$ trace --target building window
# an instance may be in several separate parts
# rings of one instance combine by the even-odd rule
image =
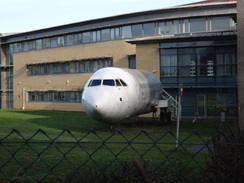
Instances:
[[[74,34],[74,45],[81,44],[82,42],[82,34]]]
[[[36,46],[35,46],[37,50],[44,48],[42,46],[42,40],[40,39],[35,41]]]
[[[49,38],[45,38],[47,39],[43,39],[43,48],[46,49],[51,47],[51,39]]]
[[[22,49],[25,53],[25,51],[29,51],[30,50],[29,43],[30,42],[23,42],[22,45]]]
[[[211,30],[229,30],[230,28],[230,18],[228,17],[212,17],[211,20]]]
[[[216,63],[217,65],[216,74],[220,76],[229,75],[235,75],[236,73],[236,69],[235,65],[236,61],[235,54],[231,53],[218,53],[216,56]]]
[[[167,21],[166,23],[165,21],[165,30],[166,34],[171,34],[172,32],[172,22],[171,21]]]
[[[161,75],[164,77],[168,77],[177,76],[177,55],[163,55],[165,56],[161,56]]]
[[[82,43],[90,43],[91,41],[91,32],[86,32],[82,33]]]
[[[40,39],[31,41],[27,41],[22,43],[15,43],[11,44],[11,46],[13,53],[35,50],[53,48],[65,46],[68,46],[86,43],[105,41],[123,39],[146,36],[150,36],[168,34],[173,34],[193,32],[216,31],[227,30],[231,30],[236,29],[236,24],[230,16],[220,16],[216,17],[212,17],[196,18],[167,20],[158,22],[159,21],[148,23],[115,27],[111,28],[102,28],[99,30],[85,31],[76,34],[72,33],[62,36],[53,37]]]
[[[165,78],[166,77],[198,77],[205,78],[206,82],[208,77],[218,77],[219,82],[223,80],[219,76],[236,76],[236,46],[230,45],[231,41],[222,41],[220,46],[220,42],[208,41],[199,41],[197,42],[189,42],[169,43],[165,43],[161,44],[161,48],[160,52],[161,56],[160,62],[161,70],[161,77]],[[226,44],[225,46],[222,44]]]
[[[136,25],[132,25],[132,37],[142,37],[142,32],[143,28],[142,30],[142,24],[138,24]]]
[[[66,37],[67,46],[75,45],[74,44],[74,35],[72,34],[68,35]]]
[[[130,69],[136,69],[136,56],[134,55],[130,56],[128,56],[128,64]]]
[[[195,19],[190,19],[190,32],[202,32],[206,31],[206,18],[193,18]]]
[[[110,29],[104,29],[101,31],[102,39],[100,40],[105,41],[109,41],[111,37],[110,33]]]
[[[190,54],[182,54],[178,55],[179,65],[179,76],[196,76],[196,61],[195,56],[196,55],[188,53]]]
[[[52,63],[47,63],[32,65],[27,65],[28,75],[29,76],[40,75],[59,74],[66,74],[79,73],[83,73],[94,72],[101,68],[106,67],[112,66],[112,60],[110,59],[100,59],[96,60],[88,61],[83,60],[79,61],[60,62]]]
[[[65,37],[63,36],[59,36],[61,37],[57,37],[57,46],[60,47],[65,46]]]
[[[150,36],[155,35],[155,23],[145,23],[147,24],[143,24],[143,31],[144,31],[143,35],[146,36]]]
[[[158,33],[159,35],[164,34],[166,33],[165,28],[165,22],[160,22],[158,25]]]
[[[29,91],[28,94],[28,102],[54,102],[71,103],[80,103],[81,101],[82,91]]]
[[[181,33],[179,32],[180,30],[179,26],[180,28],[179,24],[179,20],[174,20],[173,23],[173,33],[176,34]]]
[[[123,26],[122,28],[122,32],[120,33],[122,33],[121,37],[123,38],[121,39],[127,38],[131,38],[132,36],[131,26]]]
[[[58,44],[57,41],[57,37],[54,37],[50,39],[51,41],[51,48],[56,48]]]

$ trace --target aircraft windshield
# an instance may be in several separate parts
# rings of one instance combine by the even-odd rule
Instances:
[[[127,85],[124,81],[120,79],[120,83],[121,82],[123,86],[127,86]]]
[[[102,80],[98,79],[93,79],[95,80],[91,80],[88,86],[88,87],[92,87],[102,85],[100,84],[107,86],[127,86],[127,85],[123,80],[119,79],[114,79],[116,80],[112,79],[106,79]]]
[[[101,80],[95,79],[93,80],[92,80],[89,86],[96,86],[101,85]]]
[[[111,86],[115,86],[115,84],[114,80],[110,79],[107,79],[103,80],[103,85]]]

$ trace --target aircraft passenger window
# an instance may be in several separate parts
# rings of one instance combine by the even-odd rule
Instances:
[[[115,86],[115,84],[114,80],[110,79],[107,79],[103,80],[103,85],[111,86]]]
[[[116,81],[116,86],[122,86],[122,85],[118,79],[114,80]]]
[[[91,86],[96,86],[101,85],[101,80],[95,79],[93,80],[92,81],[90,85]]]
[[[120,79],[120,83],[121,82],[123,86],[127,86],[127,85],[124,81]]]

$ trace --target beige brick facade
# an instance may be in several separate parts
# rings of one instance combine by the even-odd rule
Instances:
[[[160,75],[160,68],[159,63],[160,65],[159,58],[159,45],[158,43],[156,44],[138,44],[136,47],[136,53],[137,65],[137,69],[143,69],[148,70],[154,72],[154,73],[159,79]]]
[[[28,102],[27,91],[48,90],[61,91],[78,90],[82,90],[86,82],[92,73],[65,74],[49,75],[27,76],[27,64],[51,62],[55,62],[65,60],[79,59],[83,59],[95,57],[111,57],[113,60],[113,66],[118,67],[128,67],[128,55],[135,54],[135,46],[125,42],[124,40],[114,41],[100,43],[86,44],[82,45],[42,50],[18,53],[14,54],[14,108],[17,109],[25,108],[25,109],[48,110],[80,111],[82,111],[81,103],[60,103],[32,102]]]

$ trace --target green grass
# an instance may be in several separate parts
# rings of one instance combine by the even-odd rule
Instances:
[[[77,112],[43,111],[21,110],[0,110],[0,150],[1,154],[0,159],[0,170],[6,175],[0,174],[0,179],[6,180],[6,176],[10,177],[22,174],[18,172],[24,167],[28,174],[19,179],[22,182],[31,182],[34,180],[29,175],[35,178],[41,179],[46,176],[52,180],[56,179],[56,175],[62,176],[65,181],[68,177],[75,173],[78,166],[81,174],[87,171],[87,167],[93,170],[90,176],[96,176],[92,174],[100,171],[100,165],[105,167],[117,163],[121,166],[121,162],[130,162],[134,159],[139,159],[150,162],[150,168],[156,164],[164,161],[164,166],[174,168],[171,164],[187,164],[187,168],[198,170],[194,166],[205,165],[206,152],[197,153],[193,152],[187,152],[186,149],[194,144],[201,143],[211,138],[212,134],[218,130],[220,122],[211,120],[199,120],[193,124],[192,119],[186,120],[182,120],[180,126],[180,140],[186,145],[175,150],[175,139],[174,135],[176,127],[175,121],[170,125],[165,125],[158,121],[154,121],[142,119],[129,120],[115,126],[120,130],[115,133],[109,129],[107,125],[100,123],[89,118],[86,114]],[[72,133],[66,131],[61,135],[62,129],[69,129]],[[196,133],[191,131],[194,129],[198,132]],[[171,160],[165,162],[165,158]],[[42,129],[36,134],[38,129]],[[19,131],[11,131],[15,129]],[[10,132],[13,132],[9,137]],[[89,131],[93,129],[96,131]]]
[[[84,113],[74,112],[49,111],[44,111],[24,110],[0,110],[0,130],[1,134],[4,133],[9,133],[13,128],[19,131],[24,134],[30,134],[36,132],[39,128],[48,133],[58,133],[64,129],[68,129],[74,133],[87,131],[92,128],[96,130],[104,128],[105,125],[89,118]]]

